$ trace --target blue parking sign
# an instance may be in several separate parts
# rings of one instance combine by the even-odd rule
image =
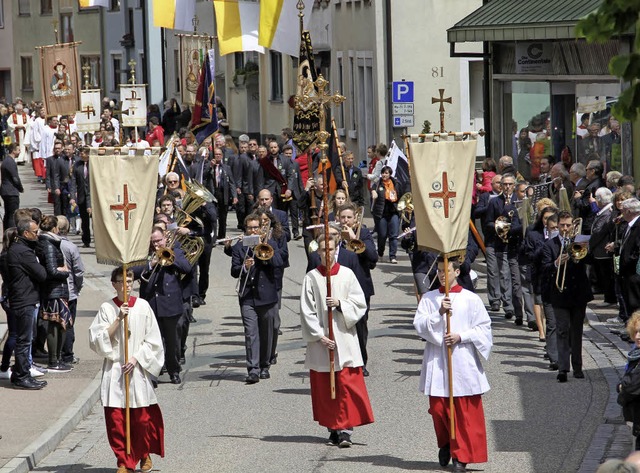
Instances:
[[[399,82],[393,82],[392,93],[392,99],[393,103],[405,103],[414,102],[414,82],[404,81]]]

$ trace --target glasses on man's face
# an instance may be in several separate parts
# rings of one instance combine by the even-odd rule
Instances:
[[[166,182],[169,184],[176,184],[180,181],[176,180],[170,180]]]

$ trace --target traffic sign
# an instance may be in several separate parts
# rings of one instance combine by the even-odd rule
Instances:
[[[393,126],[397,128],[413,127],[414,125],[414,116],[412,115],[394,115],[393,118]]]
[[[414,102],[414,82],[410,81],[403,81],[399,82],[393,82],[392,93],[393,103],[409,103]]]
[[[393,115],[413,115],[414,113],[414,103],[394,103],[393,106]]]

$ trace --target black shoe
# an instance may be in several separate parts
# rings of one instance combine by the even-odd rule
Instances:
[[[83,248],[90,248],[90,244],[88,243],[84,243],[83,246]]]
[[[523,324],[523,318],[521,317],[516,317],[515,321],[515,325],[518,326],[522,326]]]
[[[278,353],[275,353],[273,357],[270,361],[270,365],[274,365],[277,364]]]
[[[167,371],[165,366],[163,365],[162,369],[161,367],[160,375],[162,375],[166,373]]]
[[[467,472],[466,468],[466,464],[458,461],[458,460],[454,458],[453,461],[453,472],[458,473],[460,473]]]
[[[200,297],[195,295],[191,297],[191,303],[193,308],[197,308],[200,307]]]
[[[80,360],[79,359],[78,357],[74,356],[70,358],[63,358],[63,360],[62,360],[65,364],[70,365],[78,364]]]
[[[184,365],[186,362],[186,360],[184,356],[180,357],[179,361],[180,365]]]
[[[206,305],[205,297],[207,296],[201,295],[200,294],[199,299],[200,305],[202,306]]]
[[[505,313],[505,319],[509,320],[513,318],[514,314],[515,313],[510,312],[506,312],[508,313]]]
[[[328,446],[337,446],[339,443],[339,436],[338,431],[334,430],[329,431],[331,432],[328,440],[327,443]]]
[[[16,389],[31,390],[37,390],[41,389],[45,386],[37,382],[32,378],[29,377],[24,379],[12,382],[12,387]]]
[[[270,379],[270,376],[269,369],[265,368],[260,370],[259,379]]]
[[[551,371],[557,371],[559,368],[558,364],[553,362],[551,362],[548,367],[548,370]]]
[[[573,374],[574,378],[579,379],[584,379],[585,377],[585,376],[582,370],[575,370]]]
[[[545,353],[543,356],[543,358],[548,360],[549,359],[551,358],[549,357],[548,353]]]
[[[567,382],[567,372],[565,371],[560,371],[557,376],[557,378],[558,382],[563,383]]]
[[[180,374],[171,374],[170,377],[170,382],[173,384],[181,384],[181,379],[179,375]]]
[[[157,389],[158,385],[157,381],[153,380],[152,381],[152,385],[154,389]]]
[[[363,375],[364,377],[368,377],[370,373],[369,372],[366,367],[363,367]]]
[[[278,335],[283,335],[283,333],[281,329],[278,329]]]
[[[196,323],[197,321],[194,317],[192,313],[190,313],[188,317],[189,321],[189,323]]]
[[[538,326],[536,322],[532,320],[527,323],[528,328],[533,331],[538,331]]]
[[[450,448],[450,444],[446,444],[445,446],[439,449],[438,457],[440,466],[444,466],[443,467],[448,465],[451,459]]]
[[[298,240],[302,237],[301,236],[298,232],[294,232],[293,234],[293,238],[294,240]]]
[[[339,435],[339,442],[338,446],[341,448],[348,448],[352,446],[352,442],[351,439],[350,434],[349,434],[345,432],[340,432]]]
[[[53,364],[50,363],[47,367],[48,371],[62,373],[69,372],[73,369],[71,366],[61,362]]]
[[[258,375],[254,373],[250,373],[245,379],[245,382],[248,384],[254,384],[258,383],[260,379]]]
[[[31,378],[32,381],[37,384],[42,385],[40,386],[44,387],[48,385],[47,381],[43,380],[39,380],[34,378]]]
[[[495,305],[496,304],[492,305],[491,304],[490,309],[491,311],[496,312],[500,310],[500,306],[499,304]]]

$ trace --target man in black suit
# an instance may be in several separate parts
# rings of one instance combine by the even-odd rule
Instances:
[[[167,247],[167,240],[163,231],[159,228],[155,228],[151,235],[150,240],[152,250],[150,263],[132,268],[136,279],[141,279],[140,296],[148,302],[155,313],[165,346],[165,366],[172,384],[181,384],[180,374],[181,368],[179,363],[181,342],[178,330],[178,322],[183,313],[183,294],[182,275],[190,273],[192,268],[179,244],[175,244],[172,248],[174,255],[174,262],[165,266],[160,263],[156,252],[160,249]]]
[[[582,346],[583,324],[586,312],[587,303],[594,299],[586,272],[586,267],[583,259],[577,261],[569,257],[568,251],[560,251],[570,243],[569,234],[573,227],[573,215],[567,211],[561,211],[558,215],[558,224],[559,234],[546,242],[542,250],[542,268],[545,275],[545,282],[543,288],[543,302],[552,304],[557,326],[558,362],[558,381],[562,383],[567,381],[567,374],[572,366],[575,378],[584,378],[582,367]],[[564,286],[560,291],[556,284],[556,276],[559,271],[565,272],[562,267],[567,264]]]
[[[267,156],[259,160],[258,185],[260,189],[268,189],[274,197],[276,207],[281,210],[286,211],[292,196],[291,188],[293,184],[292,162],[290,158],[286,158],[280,154],[279,145],[274,141],[269,143]]]
[[[299,204],[303,191],[303,185],[298,162],[292,159],[294,150],[291,145],[285,145],[283,148],[283,154],[285,158],[291,160],[292,172],[291,187],[289,188],[292,193],[292,199],[289,203],[288,208],[288,212],[291,222],[293,237],[296,241],[301,238],[299,226],[299,213],[300,209]]]
[[[588,182],[584,190],[580,191],[576,190],[574,193],[574,205],[578,214],[575,216],[583,218],[582,232],[588,235],[591,233],[591,229],[597,213],[593,211],[591,204],[591,199],[595,199],[595,193],[597,189],[604,186],[604,182],[602,178],[603,170],[603,166],[601,162],[597,160],[592,160],[587,163],[586,170],[586,178]]]
[[[622,201],[622,215],[624,219],[628,224],[627,229],[623,236],[620,251],[620,258],[619,275],[622,286],[622,293],[625,302],[627,314],[631,315],[636,310],[640,308],[640,275],[637,274],[637,267],[640,254],[640,224],[638,220],[640,216],[640,201],[635,198],[630,198]]]
[[[284,211],[278,209],[273,206],[273,196],[271,192],[267,189],[261,189],[257,196],[258,202],[258,206],[263,208],[273,213],[280,223],[285,231],[287,243],[291,240],[291,231],[289,225],[288,214]]]
[[[354,156],[352,151],[346,151],[343,156],[344,166],[344,171],[346,175],[346,179],[342,174],[342,168],[336,172],[336,182],[338,187],[347,190],[350,200],[358,206],[364,206],[365,201],[364,196],[364,184],[363,177],[359,169],[354,166]]]
[[[205,185],[215,197],[217,201],[218,227],[218,238],[226,238],[226,232],[228,208],[230,203],[234,205],[237,203],[236,186],[233,177],[231,169],[223,163],[223,150],[215,147],[208,175]]]
[[[16,143],[10,143],[7,148],[7,153],[0,167],[1,174],[0,193],[4,203],[5,211],[3,222],[3,230],[6,231],[7,229],[15,226],[14,213],[20,206],[20,200],[19,193],[25,192],[19,176],[17,165],[15,161],[20,154],[20,146]]]
[[[58,164],[63,150],[63,143],[57,139],[54,143],[53,151],[53,155],[48,157],[46,160],[46,177],[45,182],[47,190],[50,193],[53,200],[54,208],[54,215],[62,215],[61,186],[61,181],[60,168]]]
[[[231,276],[239,279],[238,295],[245,336],[246,359],[248,375],[245,380],[247,384],[255,384],[261,379],[269,379],[273,353],[274,335],[279,328],[276,324],[278,319],[278,307],[277,284],[275,272],[284,265],[281,253],[275,240],[271,239],[266,241],[274,250],[273,257],[269,260],[261,260],[254,257],[253,248],[244,246],[243,240],[238,242],[232,247],[232,253]],[[262,228],[259,217],[255,214],[250,214],[244,220],[245,236],[259,235]]]
[[[90,247],[91,236],[90,227],[90,218],[92,213],[91,204],[89,173],[89,163],[90,149],[85,147],[80,151],[80,160],[76,161],[73,167],[70,183],[70,206],[77,203],[79,210],[81,219],[82,231],[82,241],[85,248]]]

